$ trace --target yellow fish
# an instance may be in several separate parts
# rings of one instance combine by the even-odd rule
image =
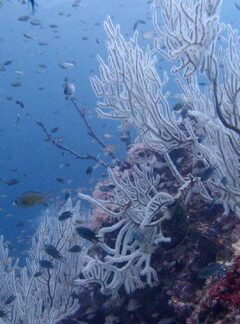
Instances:
[[[13,205],[17,207],[24,208],[32,207],[37,205],[40,204],[44,203],[44,202],[47,197],[48,193],[42,193],[34,191],[28,191],[26,192],[25,192],[21,195],[15,200],[13,201]]]

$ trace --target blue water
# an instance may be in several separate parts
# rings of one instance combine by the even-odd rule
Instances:
[[[46,141],[43,133],[34,121],[40,121],[50,130],[55,127],[59,127],[59,131],[55,135],[62,138],[67,146],[83,155],[88,153],[96,155],[101,151],[98,145],[92,143],[81,120],[74,109],[70,101],[66,101],[63,92],[64,77],[75,83],[77,103],[81,106],[85,107],[88,120],[99,136],[108,144],[118,144],[117,156],[122,160],[125,156],[125,145],[119,141],[118,124],[107,120],[98,119],[95,112],[97,99],[90,85],[89,77],[98,73],[97,55],[99,54],[104,58],[108,57],[105,45],[106,37],[103,28],[103,22],[107,15],[111,16],[114,23],[120,23],[122,32],[127,38],[132,35],[134,22],[140,19],[147,23],[138,26],[139,32],[152,30],[150,1],[136,0],[82,0],[77,8],[72,7],[72,2],[68,0],[51,1],[43,0],[38,2],[34,18],[41,21],[41,26],[31,26],[30,21],[22,22],[17,19],[24,15],[31,15],[31,6],[16,1],[4,3],[0,10],[0,64],[12,59],[12,64],[6,67],[6,71],[0,73],[0,177],[8,179],[15,178],[22,180],[16,186],[9,186],[0,182],[0,195],[7,195],[0,198],[0,232],[13,246],[15,253],[24,252],[39,221],[43,206],[26,209],[18,209],[12,205],[12,201],[24,192],[31,190],[42,192],[54,191],[51,195],[54,203],[60,205],[64,200],[64,195],[68,190],[74,198],[78,189],[91,193],[100,175],[107,172],[104,168],[99,168],[88,176],[85,171],[90,166],[94,166],[95,162],[75,160],[68,152],[62,155],[61,151]],[[240,12],[234,8],[234,2],[225,1],[222,11],[222,19],[229,21],[236,26],[240,16]],[[64,61],[73,61],[77,63],[72,69],[64,70],[58,66]],[[56,180],[56,176],[69,180],[69,184],[59,184]],[[105,133],[110,133],[114,136],[111,140],[102,138]],[[139,36],[139,43],[144,48],[148,43]],[[16,88],[12,87],[11,82],[21,82],[22,86]],[[24,109],[16,104],[15,99],[24,102]],[[33,39],[25,39],[24,33],[31,35]],[[48,46],[40,46],[38,42],[47,42]],[[58,27],[54,29],[48,26],[55,23]],[[46,69],[39,68],[39,64],[47,65]],[[6,100],[6,96],[13,97],[13,101]],[[14,71],[22,71],[24,75],[19,75]],[[23,221],[24,226],[15,226]],[[62,166],[68,162],[71,166]],[[165,69],[162,63],[160,69]],[[177,88],[172,87],[172,93]],[[87,40],[82,39],[87,36]]]
[[[39,221],[43,206],[38,206],[26,209],[15,208],[11,202],[25,191],[33,190],[45,193],[54,190],[51,195],[52,203],[61,205],[64,200],[64,193],[69,191],[74,198],[77,190],[92,191],[100,175],[106,173],[105,168],[98,168],[90,175],[86,175],[85,170],[90,166],[94,166],[95,162],[89,161],[81,161],[66,153],[62,155],[61,151],[46,141],[42,130],[36,125],[35,121],[40,121],[50,130],[55,127],[59,127],[59,131],[54,135],[63,139],[67,146],[83,155],[88,154],[98,155],[101,150],[86,133],[86,129],[73,107],[70,101],[66,101],[63,92],[63,85],[65,76],[76,85],[76,96],[78,105],[85,107],[88,120],[98,135],[102,138],[103,134],[110,133],[115,136],[111,139],[105,139],[105,144],[117,144],[119,149],[116,153],[119,158],[125,158],[125,145],[118,140],[117,123],[98,119],[95,112],[96,98],[89,81],[89,77],[98,72],[97,53],[105,59],[107,54],[104,44],[106,38],[103,28],[103,22],[107,15],[111,15],[114,22],[120,22],[122,31],[126,36],[131,35],[134,22],[138,19],[146,19],[146,25],[140,25],[142,30],[149,30],[151,25],[150,5],[143,1],[140,6],[138,1],[130,1],[128,5],[121,1],[91,1],[81,1],[78,8],[73,8],[71,1],[38,1],[34,18],[41,21],[41,26],[32,26],[30,21],[22,22],[17,19],[25,15],[31,15],[31,6],[17,2],[5,2],[0,9],[0,65],[9,60],[13,61],[12,65],[5,66],[6,71],[0,73],[0,177],[8,179],[16,178],[22,181],[16,185],[10,186],[0,182],[0,195],[7,195],[0,198],[0,231],[13,247],[13,254],[25,253],[24,249],[31,243],[31,237]],[[71,69],[61,69],[58,64],[64,61],[73,61],[77,64]],[[60,184],[56,181],[56,177],[64,178],[70,184]],[[21,82],[22,86],[16,88],[11,86],[11,82]],[[24,109],[16,104],[14,100],[19,100],[24,103]],[[48,46],[40,46],[38,42],[47,42]],[[54,29],[48,26],[55,23],[58,27]],[[38,64],[46,64],[47,68],[40,68]],[[24,33],[31,35],[32,39],[24,37]],[[13,97],[13,101],[8,101],[5,97]],[[24,75],[19,75],[14,71],[21,71]],[[82,40],[85,36],[89,40]],[[70,162],[70,166],[63,165]]]

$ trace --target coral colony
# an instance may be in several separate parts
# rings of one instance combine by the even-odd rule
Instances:
[[[8,255],[8,249],[2,237],[0,243],[0,317],[4,323],[56,323],[81,308],[81,292],[91,294],[96,283],[102,294],[118,300],[121,290],[127,295],[148,287],[165,288],[160,276],[166,263],[164,256],[170,248],[172,257],[184,240],[198,245],[204,244],[203,232],[212,252],[207,263],[216,261],[219,246],[227,237],[219,238],[216,228],[225,224],[229,218],[236,220],[240,215],[240,56],[239,34],[229,26],[220,22],[221,0],[160,0],[153,3],[154,46],[143,51],[139,46],[137,31],[129,41],[125,40],[120,31],[120,26],[114,26],[109,16],[104,24],[107,40],[108,59],[105,63],[99,56],[100,76],[91,78],[93,90],[99,99],[97,110],[99,117],[120,121],[122,128],[127,123],[136,129],[137,137],[128,152],[127,161],[108,168],[108,179],[98,183],[92,197],[79,192],[80,200],[88,201],[93,207],[92,222],[86,231],[81,223],[82,218],[80,204],[73,206],[70,198],[60,211],[49,208],[32,241],[32,247],[28,254],[25,267],[19,268]],[[198,304],[209,308],[208,299],[231,303],[231,312],[239,308],[239,259],[230,264],[228,272],[222,268],[203,269],[198,278],[207,278],[207,271],[223,276],[221,280],[210,283],[206,290],[209,295]],[[175,290],[171,288],[169,301],[176,313],[187,309],[187,317],[191,314],[187,305],[191,304],[190,299],[184,297],[180,283],[175,283]],[[188,275],[194,260],[191,247],[177,262],[183,264]],[[179,86],[179,103],[171,104],[169,78]],[[172,65],[172,70],[159,75],[157,70],[159,58],[166,58]],[[184,291],[196,289],[187,280],[187,275],[180,277],[176,279],[185,283]],[[232,247],[239,258],[239,231]],[[194,315],[188,323],[195,323],[199,309],[195,309]],[[227,293],[221,290],[221,285],[233,289]],[[231,226],[224,231],[231,237]],[[215,215],[211,210],[212,206],[217,208]],[[156,254],[162,263],[156,261]],[[133,308],[133,301],[128,307]],[[235,281],[238,286],[233,287]]]

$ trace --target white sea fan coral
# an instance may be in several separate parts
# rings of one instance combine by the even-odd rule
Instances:
[[[82,267],[82,255],[84,252],[84,246],[80,238],[74,233],[75,226],[75,222],[80,219],[80,206],[79,202],[74,208],[70,198],[63,208],[59,211],[52,209],[46,211],[43,216],[42,221],[37,231],[32,240],[32,246],[28,254],[26,261],[26,266],[20,268],[10,265],[7,255],[7,250],[4,246],[1,238],[0,243],[0,258],[1,256],[0,268],[2,275],[0,279],[0,283],[2,282],[0,293],[6,293],[1,298],[2,303],[1,308],[6,314],[4,318],[5,323],[17,324],[21,323],[32,324],[44,323],[55,324],[66,315],[73,313],[79,308],[78,301],[74,296],[75,287],[74,282]],[[51,243],[61,254],[64,260],[56,260],[45,253],[44,246]],[[82,253],[70,253],[69,248],[76,244],[81,245],[83,249]],[[59,221],[58,217],[65,211],[70,211],[73,216],[63,221]],[[42,267],[39,263],[40,260],[47,260],[52,263],[52,268]],[[14,300],[8,306],[3,303],[10,295],[14,296]]]
[[[97,235],[106,242],[108,237],[115,238],[114,247],[105,242],[99,244],[106,254],[103,261],[93,257],[85,256],[85,264],[82,271],[83,278],[76,280],[80,284],[92,282],[98,282],[101,286],[102,293],[109,293],[116,295],[121,286],[124,286],[127,293],[131,293],[138,288],[142,288],[146,284],[153,286],[158,283],[157,273],[151,266],[151,256],[160,242],[171,242],[171,238],[163,235],[161,227],[162,222],[175,216],[170,214],[168,206],[171,206],[177,198],[165,192],[158,191],[157,188],[161,181],[161,177],[153,170],[156,164],[156,159],[155,157],[139,166],[135,165],[132,171],[125,170],[121,177],[115,175],[111,169],[108,170],[110,182],[115,186],[113,198],[106,200],[98,200],[86,195],[79,193],[79,197],[92,203],[100,207],[107,213],[113,217],[115,223],[111,226],[102,228]],[[116,211],[108,209],[107,205],[116,205]]]

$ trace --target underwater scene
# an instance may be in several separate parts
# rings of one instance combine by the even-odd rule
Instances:
[[[240,324],[240,26],[240,0],[0,0],[0,324]]]

